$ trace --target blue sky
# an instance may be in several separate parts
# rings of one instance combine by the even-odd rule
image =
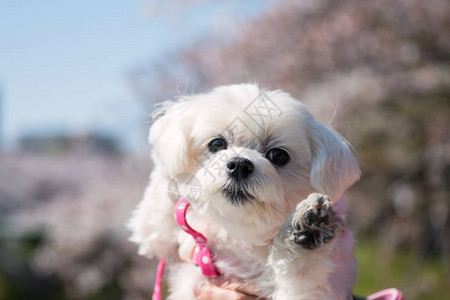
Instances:
[[[200,1],[196,4],[176,10],[163,1],[138,0],[128,1],[71,1],[57,0],[33,1],[3,0],[0,6],[0,90],[2,95],[3,109],[2,123],[0,128],[4,145],[12,149],[18,137],[28,133],[82,133],[94,130],[107,131],[121,139],[129,150],[141,149],[145,143],[146,119],[147,113],[127,84],[125,75],[133,67],[157,59],[166,53],[187,45],[201,37],[217,34],[213,29],[218,26],[217,20],[224,17],[244,19],[256,16],[263,10],[259,1]],[[220,28],[222,34],[227,34],[227,28]]]

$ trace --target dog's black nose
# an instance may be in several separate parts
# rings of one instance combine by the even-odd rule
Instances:
[[[244,179],[246,178],[253,172],[254,168],[254,164],[249,160],[245,158],[238,157],[234,157],[227,163],[228,173],[230,176],[236,179]]]

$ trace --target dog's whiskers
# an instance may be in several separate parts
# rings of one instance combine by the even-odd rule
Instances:
[[[222,190],[226,197],[230,200],[233,205],[239,206],[243,205],[247,202],[255,200],[255,196],[251,193],[249,191],[246,184],[239,183],[235,183],[227,182],[222,186]]]

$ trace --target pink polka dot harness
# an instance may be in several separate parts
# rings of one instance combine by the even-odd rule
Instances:
[[[189,201],[182,197],[177,202],[174,209],[175,218],[180,228],[193,237],[196,244],[194,250],[192,259],[195,265],[199,267],[203,275],[209,277],[215,277],[220,276],[220,271],[213,265],[212,252],[208,246],[206,237],[189,226],[186,219],[186,214],[187,210],[190,205]],[[163,274],[165,262],[164,259],[161,259],[158,267],[153,296],[152,300],[161,300],[161,282]]]
[[[194,249],[193,256],[193,260],[194,264],[200,267],[202,274],[209,277],[215,277],[220,276],[220,274],[216,267],[213,265],[212,254],[207,244],[207,239],[200,233],[191,228],[187,222],[186,217],[186,212],[191,203],[184,198],[180,198],[175,207],[175,216],[176,220],[179,225],[183,230],[194,238],[196,245]]]

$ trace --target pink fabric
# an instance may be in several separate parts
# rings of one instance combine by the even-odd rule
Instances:
[[[153,293],[152,300],[161,300],[161,283],[163,275],[165,265],[165,261],[162,257],[158,265],[155,283]]]
[[[402,292],[394,288],[389,288],[391,289],[386,289],[373,294],[368,296],[367,299],[368,300],[402,300],[403,298]]]
[[[194,249],[193,256],[193,260],[194,264],[200,267],[202,274],[208,277],[215,277],[220,276],[220,273],[213,263],[211,250],[209,248],[207,244],[207,239],[200,233],[191,228],[187,222],[186,217],[186,212],[190,204],[189,201],[182,197],[178,201],[175,207],[174,211],[176,220],[179,225],[183,230],[194,238],[196,245]]]

